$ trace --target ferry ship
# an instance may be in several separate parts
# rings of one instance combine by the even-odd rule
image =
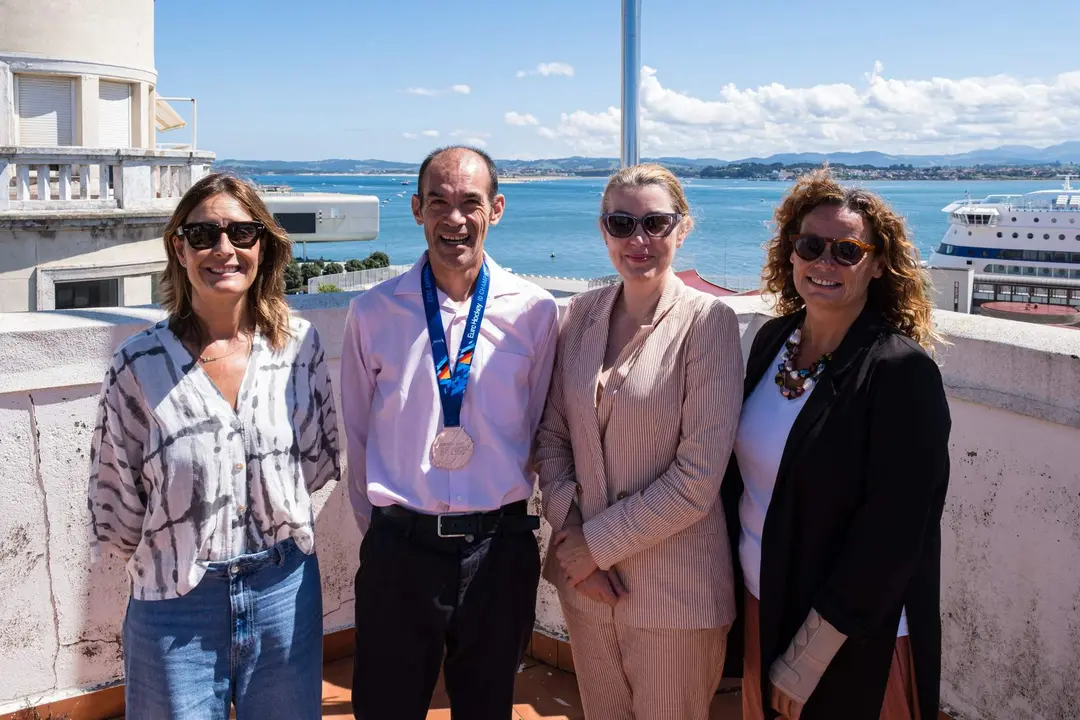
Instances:
[[[981,200],[965,199],[951,203],[941,210],[948,215],[948,228],[940,244],[930,256],[928,266],[942,268],[973,268],[977,274],[1046,278],[1061,280],[1080,280],[1080,190],[1071,187],[1072,176],[1062,176],[1064,180],[1061,190],[1041,190],[1019,195],[991,195]]]

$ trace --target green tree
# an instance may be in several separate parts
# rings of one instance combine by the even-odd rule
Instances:
[[[299,264],[294,260],[289,262],[284,271],[285,282],[287,290],[293,290],[301,288],[304,281]]]
[[[369,266],[374,268],[385,267],[389,267],[390,263],[389,256],[384,252],[380,251],[372,252],[367,259],[370,264]]]
[[[345,271],[352,272],[359,271],[365,269],[364,261],[357,259],[351,259],[346,262],[344,267]]]
[[[334,293],[341,292],[341,289],[337,285],[330,283],[323,283],[318,285],[317,289],[319,293]]]
[[[323,268],[323,275],[337,274],[345,271],[343,265],[337,262],[328,262]]]
[[[312,278],[322,276],[322,267],[315,263],[304,263],[301,267],[302,282],[303,286],[307,287],[308,281]]]

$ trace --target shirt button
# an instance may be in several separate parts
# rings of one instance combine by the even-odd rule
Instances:
[[[234,575],[238,574],[240,568],[236,565],[232,565],[229,570],[230,574]]]
[[[244,469],[244,465],[241,463],[237,463],[233,466],[235,470],[239,471]]]

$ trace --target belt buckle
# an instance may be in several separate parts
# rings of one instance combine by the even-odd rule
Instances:
[[[464,538],[472,533],[448,533],[443,531],[443,519],[449,517],[462,517],[470,515],[472,513],[445,513],[437,516],[437,535],[441,538]]]

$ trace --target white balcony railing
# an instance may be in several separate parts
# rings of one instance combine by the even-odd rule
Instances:
[[[170,209],[190,186],[205,174],[214,158],[211,152],[187,152],[174,150],[102,149],[78,147],[34,148],[0,147],[0,213],[49,213],[85,210],[110,210],[149,211]]]

